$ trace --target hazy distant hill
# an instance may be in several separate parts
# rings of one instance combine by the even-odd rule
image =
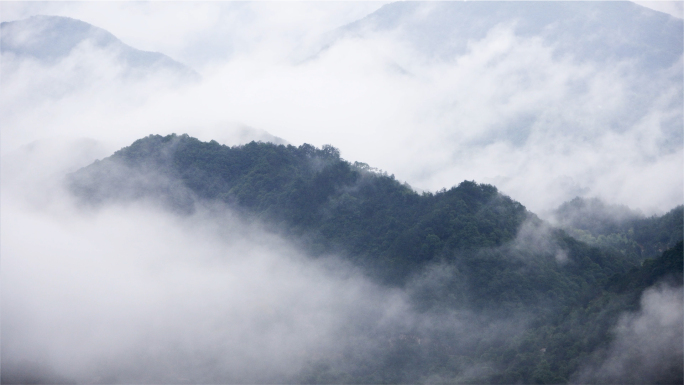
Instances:
[[[123,65],[125,74],[139,76],[156,71],[166,71],[179,77],[190,80],[199,78],[199,74],[192,69],[180,63],[161,53],[138,50],[125,44],[108,31],[79,20],[58,16],[34,16],[24,20],[0,23],[1,49],[2,55],[12,55],[16,58],[23,59],[33,59],[47,65],[54,64],[67,57],[78,48],[85,48],[92,51],[105,53],[113,57],[115,65]]]
[[[133,361],[130,377],[116,376],[121,370],[117,361],[93,354],[93,381],[79,381],[43,365],[42,353],[56,357],[61,350],[37,349],[37,363],[4,356],[1,383],[89,383],[89,382],[239,383],[231,380],[230,364],[260,360],[258,341],[249,338],[217,339],[222,346],[214,356],[210,345],[188,343],[193,329],[213,340],[223,330],[233,329],[232,321],[256,326],[259,334],[275,319],[277,335],[300,325],[312,341],[328,337],[309,331],[335,314],[333,298],[350,295],[337,289],[321,293],[326,306],[290,319],[280,309],[299,309],[299,290],[294,298],[266,295],[268,301],[251,300],[247,293],[272,285],[275,291],[300,284],[277,280],[289,273],[287,265],[256,261],[256,254],[243,251],[253,247],[238,237],[249,232],[257,244],[277,239],[276,248],[286,245],[303,266],[323,266],[346,279],[372,281],[373,289],[350,297],[356,303],[378,288],[401,298],[397,305],[388,300],[392,319],[343,301],[352,318],[364,320],[347,332],[343,324],[340,339],[351,342],[334,355],[322,355],[290,338],[274,354],[301,356],[305,367],[287,378],[275,370],[273,376],[283,383],[490,383],[500,384],[617,383],[683,383],[682,249],[683,206],[676,207],[663,216],[647,217],[611,202],[578,198],[561,205],[555,212],[556,226],[545,222],[493,185],[455,179],[438,192],[421,192],[366,163],[343,160],[335,147],[293,146],[261,130],[246,128],[215,140],[234,139],[237,146],[205,142],[187,135],[145,136],[111,155],[69,174],[63,179],[67,190],[53,190],[73,195],[65,201],[55,199],[54,211],[66,211],[65,216],[49,215],[50,227],[32,221],[33,211],[20,211],[7,204],[9,230],[26,216],[24,242],[6,246],[16,260],[31,254],[44,256],[35,260],[24,258],[25,266],[36,265],[35,279],[13,278],[31,288],[23,298],[20,291],[6,285],[15,308],[7,311],[30,339],[15,338],[11,328],[3,328],[16,353],[26,350],[22,343],[57,335],[58,344],[118,339],[107,328],[75,328],[66,332],[54,313],[80,320],[75,325],[91,324],[88,314],[94,307],[113,307],[105,324],[120,325],[124,339],[129,339],[129,317],[146,326],[133,349],[116,341],[103,349],[123,347],[119,352]],[[554,55],[548,67],[564,74],[564,64],[575,69],[559,88],[567,87],[567,95],[547,105],[536,108],[541,98],[530,101],[522,120],[502,118],[503,128],[470,142],[455,142],[454,150],[509,136],[515,146],[523,147],[533,122],[537,131],[557,130],[539,146],[565,142],[573,134],[581,143],[594,143],[595,131],[611,130],[614,138],[631,129],[637,145],[593,148],[591,155],[600,151],[637,152],[639,158],[657,157],[657,154],[681,151],[682,21],[626,2],[392,2],[369,16],[330,34],[328,49],[347,38],[360,44],[375,44],[374,38],[393,39],[378,59],[392,62],[407,46],[411,59],[456,69],[460,55],[467,56],[482,38],[495,37],[477,48],[488,52],[484,71],[499,65],[497,48],[508,40],[522,43],[507,46],[523,68],[516,74],[532,83],[540,68],[533,66],[538,57],[518,48],[531,47],[542,56]],[[13,79],[17,87],[6,87],[5,110],[13,110],[13,89],[26,84],[26,94],[32,101],[48,94],[62,95],[85,86],[94,99],[109,85],[160,73],[187,80],[198,76],[190,69],[161,54],[133,50],[108,32],[75,19],[44,16],[2,24],[3,81]],[[3,158],[3,179],[19,186],[23,180],[58,178],[106,150],[94,141],[36,141]],[[589,87],[625,98],[610,118],[584,125],[574,114],[566,121],[562,114],[544,116],[544,109],[566,110],[565,104],[577,100],[591,104]],[[217,291],[210,277],[226,257],[249,265],[253,260],[270,271],[252,273],[226,265],[233,276],[242,275],[227,291]],[[154,276],[170,270],[169,285],[159,286],[164,297],[149,296],[144,273],[139,284],[133,278],[138,272],[118,262],[138,258]],[[116,242],[141,253],[123,253],[99,240],[100,234],[83,230],[114,212],[113,227],[101,227]],[[32,293],[49,292],[49,302],[36,302],[35,313],[57,334],[34,333],[30,305],[24,313],[23,302],[32,302]],[[101,277],[116,283],[117,291],[89,290],[68,279],[98,281],[93,266],[104,268]],[[537,185],[557,176],[553,166],[533,180],[516,179],[539,198],[549,190]],[[99,125],[110,115],[79,115],[86,108],[75,108],[74,119],[83,119],[93,130],[119,128],[119,122]],[[156,236],[169,248],[184,254],[179,266],[175,253],[154,252],[154,264],[140,257],[156,246],[145,241]],[[70,260],[61,244],[90,243],[86,236],[70,237],[71,233],[92,234],[91,248]],[[179,336],[181,343],[150,345],[145,329]],[[57,240],[58,254],[44,247],[23,254],[14,251],[47,237]],[[656,138],[640,153],[644,131],[633,127],[649,116],[657,117],[647,122]],[[463,101],[484,82],[476,80],[461,88],[443,84]],[[52,195],[52,184],[24,184],[8,192],[29,196],[40,187]],[[391,148],[410,162],[420,163],[428,151],[410,153],[409,145]],[[455,117],[444,125],[456,132],[468,127],[456,125],[466,109],[450,102]],[[40,280],[67,281],[68,295],[61,297]],[[236,252],[222,245],[215,252],[210,240],[231,233],[224,241],[239,244]],[[186,296],[199,307],[176,306],[159,298]],[[209,281],[206,290],[194,291],[185,275],[176,271],[192,270],[191,281]],[[120,214],[152,231],[130,237],[130,220],[120,221]],[[222,219],[238,217],[246,232],[234,234]],[[234,307],[228,297],[249,303],[253,317]],[[614,164],[598,162],[603,169],[619,164],[631,173],[632,164],[619,156]],[[198,243],[174,239],[188,230],[200,235]],[[123,291],[143,300],[130,306],[118,298]],[[208,268],[195,275],[191,263],[211,259]],[[493,78],[499,80],[482,86],[497,89],[516,75]],[[74,221],[73,206],[97,221]],[[152,130],[160,126],[145,120],[122,120]],[[615,87],[609,75],[615,71],[625,78],[624,87]],[[194,308],[227,308],[206,318]],[[79,308],[74,296],[87,291],[87,305]],[[525,80],[509,88],[512,94],[525,93]],[[41,308],[65,307],[71,314],[43,312]],[[322,287],[305,285],[306,294],[319,295]],[[411,75],[409,66],[390,80],[405,79]],[[605,80],[594,84],[581,75],[586,72]],[[150,309],[154,321],[148,322],[137,309]],[[255,354],[244,357],[237,345],[245,345]],[[164,210],[158,222],[142,219]],[[529,162],[507,176],[517,179]],[[506,104],[491,103],[483,116]],[[166,328],[162,318],[170,318],[178,327]],[[29,103],[27,111],[40,116],[42,111]],[[469,165],[449,157],[447,162],[465,168]],[[231,276],[218,274],[213,279],[230,282]],[[62,354],[68,360],[86,368],[70,354]],[[663,100],[653,101],[665,90],[671,95]],[[328,279],[326,275],[312,277],[317,283]],[[173,312],[155,312],[156,304]],[[181,321],[190,312],[192,325]],[[182,226],[160,226],[177,220]],[[671,104],[672,109],[658,109],[659,104]],[[575,109],[578,118],[588,109]],[[43,230],[71,228],[70,232]],[[676,168],[653,168],[648,170],[671,170]]]
[[[683,46],[683,20],[632,3],[611,1],[599,2],[549,1],[541,2],[511,1],[490,2],[466,1],[448,2],[397,2],[386,5],[364,18],[341,28],[330,36],[332,45],[336,39],[347,37],[368,37],[374,34],[391,32],[398,34],[401,40],[408,42],[418,51],[428,56],[446,59],[465,53],[470,43],[483,38],[496,27],[510,27],[520,36],[542,38],[545,44],[555,47],[558,55],[570,55],[577,60],[613,61],[628,59],[636,60],[640,65],[652,68],[666,68],[674,65],[682,54]]]
[[[374,53],[373,63],[401,78],[419,82],[434,75],[422,68],[434,66],[436,83],[442,79],[453,87],[444,87],[442,103],[453,107],[443,130],[452,135],[444,138],[452,145],[451,160],[468,161],[461,153],[476,153],[462,148],[481,148],[499,144],[525,149],[527,154],[550,148],[545,142],[566,143],[573,149],[602,145],[616,142],[603,137],[608,133],[615,134],[617,141],[626,140],[629,132],[658,132],[654,153],[643,157],[644,161],[681,151],[682,137],[682,63],[684,23],[681,19],[628,2],[610,1],[472,1],[410,2],[391,2],[364,18],[333,31],[327,36],[313,60],[324,60],[346,52],[347,47],[359,45]],[[577,182],[601,168],[578,156],[586,172],[566,176]],[[487,99],[486,109],[470,114],[470,96]],[[581,181],[580,185],[596,194],[596,183]],[[649,147],[636,145],[626,158],[645,151]],[[563,188],[567,200],[581,191]],[[499,187],[511,192],[515,187],[502,181]],[[656,110],[670,111],[650,120]],[[535,99],[540,95],[554,95],[557,99]],[[518,175],[509,175],[511,181],[527,172],[520,168]],[[462,77],[473,81],[453,81]],[[444,163],[442,169],[456,166]]]

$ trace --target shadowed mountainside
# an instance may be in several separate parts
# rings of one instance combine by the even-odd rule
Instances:
[[[567,231],[571,236],[588,244],[614,251],[640,262],[647,258],[656,257],[682,239],[684,218],[684,207],[680,205],[661,216],[644,217],[641,213],[633,211],[625,206],[607,204],[595,198],[591,199],[576,198],[563,204],[553,212],[553,216],[559,227]]]
[[[442,381],[500,383],[564,383],[575,377],[601,380],[603,374],[586,370],[592,360],[609,358],[608,352],[615,338],[613,331],[623,313],[640,311],[639,298],[661,281],[681,291],[681,244],[655,259],[648,259],[643,265],[617,251],[590,246],[541,221],[520,204],[499,193],[495,187],[467,181],[435,193],[418,193],[394,178],[363,163],[345,161],[334,147],[295,146],[253,142],[242,146],[227,147],[216,142],[202,142],[186,135],[150,136],[139,140],[108,157],[68,176],[69,189],[90,208],[141,200],[155,202],[183,216],[204,204],[226,204],[246,218],[257,218],[273,231],[285,235],[312,257],[335,254],[354,264],[379,283],[405,290],[418,313],[450,317],[467,312],[486,328],[515,319],[525,325],[500,336],[479,332],[466,337],[463,330],[440,327],[412,329],[400,335],[384,332],[367,336],[381,347],[374,362],[364,362],[362,352],[351,351],[336,362],[315,360],[293,381],[308,383],[376,383],[419,382],[432,378]],[[666,382],[680,377],[676,364],[658,379]],[[651,377],[652,372],[645,371],[623,377],[632,381]],[[676,362],[677,351],[664,351],[670,362]]]

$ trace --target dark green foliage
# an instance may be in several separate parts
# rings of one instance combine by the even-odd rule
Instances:
[[[633,222],[634,233],[633,237],[640,248],[642,257],[650,258],[655,257],[678,242],[682,240],[684,232],[683,228],[684,220],[684,206],[680,205],[661,217],[651,217]]]
[[[355,161],[354,165],[340,158],[339,151],[330,145],[319,149],[307,144],[298,147],[254,142],[234,148],[181,135],[146,137],[102,160],[69,176],[70,189],[85,202],[95,205],[149,198],[181,213],[191,213],[199,202],[223,202],[244,215],[255,216],[302,246],[312,257],[334,253],[353,263],[379,282],[406,290],[416,311],[457,327],[431,327],[397,331],[381,330],[369,337],[374,350],[349,352],[334,362],[313,361],[292,381],[308,383],[386,383],[431,381],[481,383],[565,383],[599,350],[611,344],[611,331],[622,313],[637,310],[643,290],[665,280],[676,286],[682,285],[682,206],[661,217],[644,218],[624,207],[576,199],[560,207],[557,214],[563,230],[552,228],[492,186],[468,181],[436,193],[418,193],[394,178]],[[674,249],[659,252],[678,243]]]
[[[641,214],[633,211],[624,206],[607,204],[595,198],[591,199],[576,198],[571,201],[562,204],[554,213],[556,219],[561,227],[565,229],[574,237],[586,243],[617,252],[636,261],[641,261],[647,258],[653,258],[682,240],[684,232],[684,206],[679,206],[662,216],[645,217]]]
[[[679,241],[674,247],[664,252],[661,257],[645,260],[640,268],[633,268],[627,274],[613,276],[607,284],[607,290],[620,294],[632,293],[632,304],[636,301],[635,294],[659,282],[665,281],[678,286],[682,285],[682,271],[684,264],[684,253],[682,241]]]
[[[105,160],[71,175],[71,189],[92,203],[151,194],[180,211],[192,210],[191,196],[207,200],[219,200],[273,223],[282,225],[281,230],[308,240],[307,249],[314,254],[335,252],[344,254],[376,276],[390,282],[401,282],[421,266],[452,250],[464,250],[498,246],[514,237],[528,213],[522,205],[498,193],[495,187],[466,181],[456,187],[434,194],[418,194],[391,176],[367,171],[367,167],[353,165],[341,159],[337,150],[329,145],[319,149],[306,144],[298,147],[253,142],[243,146],[229,147],[213,142],[205,143],[189,136],[152,136],[139,140]],[[163,182],[154,188],[146,185],[164,175]]]
[[[534,341],[533,345],[545,348],[544,356],[546,360],[557,364],[556,373],[567,379],[583,364],[589,363],[594,357],[590,357],[593,352],[606,348],[612,340],[612,331],[618,319],[625,311],[634,312],[639,311],[639,302],[645,290],[657,283],[667,283],[675,287],[682,287],[683,250],[681,241],[674,247],[664,252],[660,257],[647,260],[641,267],[634,267],[630,271],[612,276],[593,296],[586,297],[583,301],[559,314],[552,323],[529,331],[525,337]],[[681,366],[675,377],[683,375]],[[677,383],[666,380],[665,383]]]

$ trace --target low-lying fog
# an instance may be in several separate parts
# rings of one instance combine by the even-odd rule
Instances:
[[[379,288],[336,260],[307,260],[290,243],[260,229],[258,224],[236,218],[226,207],[205,207],[187,218],[169,214],[150,203],[115,206],[93,211],[78,209],[58,185],[42,185],[43,191],[23,199],[24,191],[2,185],[2,297],[3,315],[2,334],[3,376],[20,372],[45,382],[63,380],[87,383],[110,382],[272,382],[289,378],[308,362],[342,353],[350,344],[364,352],[362,329],[401,328],[411,323],[402,293]]]
[[[39,169],[44,160],[34,149],[21,155],[20,162],[8,155],[3,163],[2,208],[2,358],[4,382],[155,383],[284,383],[304,380],[307,372],[327,363],[334,363],[335,369],[353,374],[369,367],[386,365],[392,346],[407,338],[420,344],[419,337],[445,333],[460,336],[458,349],[467,349],[477,341],[509,337],[524,329],[526,318],[502,320],[494,316],[455,310],[439,313],[414,311],[409,302],[411,291],[421,284],[420,280],[405,290],[380,286],[367,279],[361,272],[332,255],[314,260],[306,256],[291,242],[264,230],[259,223],[236,215],[223,205],[200,204],[193,215],[170,214],[154,202],[137,202],[107,206],[97,209],[80,207],[63,188],[61,175],[86,155],[80,154],[69,159],[68,150],[59,153],[64,161],[50,164],[52,173],[46,171],[39,178],[19,177],[26,168]],[[464,369],[464,377],[482,374],[486,363],[474,362]],[[423,279],[433,285],[434,274],[446,274],[437,270]],[[403,358],[409,363],[420,356]]]
[[[574,54],[559,55],[556,46],[541,38],[517,34],[514,20],[498,24],[481,38],[468,40],[466,51],[449,60],[436,59],[403,42],[401,31],[372,31],[365,35],[342,36],[330,46],[320,45],[338,35],[324,35],[380,8],[380,3],[202,3],[0,3],[2,22],[42,13],[69,16],[103,27],[137,48],[166,53],[201,72],[202,81],[180,85],[166,72],[155,73],[144,79],[124,79],[112,53],[83,44],[57,63],[47,64],[3,54],[0,93],[1,146],[2,378],[34,382],[137,383],[288,382],[322,361],[371,366],[397,337],[451,330],[465,345],[478,338],[504,338],[523,330],[528,319],[502,320],[470,313],[422,314],[409,306],[410,291],[380,287],[334,256],[313,261],[291,243],[221,206],[204,206],[190,217],[170,214],[151,202],[107,206],[97,210],[80,208],[62,187],[63,175],[150,134],[182,133],[231,145],[254,139],[336,146],[346,160],[367,162],[420,189],[437,190],[467,180],[493,184],[532,211],[549,210],[576,196],[597,196],[610,203],[625,204],[648,215],[666,211],[683,202],[682,61],[646,73],[632,60],[591,61]],[[580,378],[607,378],[632,364],[623,347],[657,341],[647,353],[656,360],[642,360],[644,372],[658,370],[657,361],[676,339],[650,338],[647,330],[662,327],[681,337],[682,293],[663,288],[647,293],[643,313],[624,315],[614,347],[596,367],[586,368]],[[464,380],[493,369],[481,362],[464,369]]]
[[[96,209],[79,206],[63,187],[63,175],[105,150],[90,142],[79,145],[90,151],[75,152],[71,146],[47,146],[39,143],[3,157],[1,202],[2,252],[2,350],[3,382],[156,383],[284,383],[307,381],[307,374],[333,363],[333,370],[354,374],[399,359],[400,366],[420,367],[421,353],[395,358],[391,347],[403,341],[431,344],[443,334],[455,341],[452,354],[469,354],[478,343],[507,340],[524,331],[530,320],[522,310],[515,319],[457,309],[424,312],[411,307],[413,293],[449,279],[450,271],[434,265],[404,289],[382,287],[370,281],[361,272],[332,255],[316,260],[306,256],[294,243],[264,229],[259,222],[234,213],[224,205],[200,204],[193,215],[170,213],[156,203],[142,201],[109,205]],[[624,314],[615,331],[617,338],[607,352],[599,352],[594,365],[583,368],[574,378],[579,382],[623,380],[626,374],[638,379],[652,379],[654,374],[678,366],[673,360],[681,357],[682,290],[663,286],[649,290],[642,300],[642,311]],[[525,226],[511,247],[555,249],[558,263],[566,263],[561,252],[548,239],[548,229]],[[500,370],[484,360],[460,363],[460,378],[421,378],[425,381],[463,381]]]

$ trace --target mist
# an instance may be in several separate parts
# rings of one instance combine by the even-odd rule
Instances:
[[[645,291],[641,299],[641,309],[636,312],[623,314],[614,331],[615,339],[609,348],[595,355],[595,361],[581,370],[575,383],[660,383],[683,377],[681,371],[683,355],[681,342],[684,337],[682,319],[684,315],[682,311],[683,295],[681,286],[675,287],[664,283]]]
[[[190,216],[176,216],[152,204],[140,203],[109,207],[97,211],[79,210],[52,185],[51,198],[42,200],[39,207],[3,191],[2,293],[3,297],[3,382],[25,381],[44,373],[39,382],[72,381],[83,383],[220,382],[224,383],[267,382],[293,378],[308,361],[329,357],[358,342],[352,336],[362,328],[392,328],[408,313],[403,295],[376,286],[340,262],[306,259],[292,244],[233,215],[224,207],[207,207]]]
[[[74,17],[108,28],[126,42],[139,48],[164,52],[199,71],[203,80],[198,84],[178,84],[169,74],[155,73],[134,82],[121,80],[121,67],[110,58],[111,53],[81,47],[56,65],[48,66],[3,55],[3,152],[39,139],[57,136],[88,137],[119,148],[147,134],[187,133],[201,139],[236,145],[234,132],[243,126],[259,130],[293,144],[336,145],[346,159],[362,161],[393,174],[420,190],[434,191],[467,180],[491,183],[535,212],[549,210],[577,196],[594,197],[642,210],[647,215],[664,212],[682,202],[682,97],[681,52],[670,55],[678,59],[648,67],[630,56],[602,59],[589,56],[565,42],[557,44],[522,31],[513,19],[467,38],[455,56],[436,56],[409,39],[403,27],[378,29],[362,19],[385,3],[329,3],[299,4],[275,3],[125,4],[3,3],[4,20],[43,12]],[[366,29],[350,34],[339,28],[360,18]],[[125,29],[116,21],[131,17],[141,22]],[[425,4],[418,11],[431,18],[433,5]],[[194,22],[180,22],[178,14],[192,14]],[[169,33],[163,37],[150,31],[153,25]],[[107,9],[107,22],[96,15]],[[159,16],[145,20],[151,12]]]
[[[72,17],[106,29],[131,47],[165,54],[199,73],[200,79],[185,82],[170,70],[150,70],[131,75],[115,50],[85,41],[53,63],[2,53],[0,104],[2,304],[2,381],[45,383],[271,383],[340,381],[347,377],[372,379],[376,368],[397,367],[396,381],[465,382],[498,372],[484,353],[479,360],[464,360],[465,354],[522,336],[531,322],[526,308],[514,313],[421,307],[419,301],[442,289],[445,282],[457,282],[465,297],[468,293],[456,270],[436,263],[421,271],[403,288],[381,286],[336,254],[313,259],[295,239],[286,239],[271,225],[224,205],[192,200],[195,212],[171,212],[156,200],[138,200],[88,208],[65,189],[65,176],[149,134],[187,133],[202,140],[234,145],[255,141],[336,146],[346,160],[366,162],[421,191],[435,191],[468,180],[491,184],[535,213],[549,211],[575,197],[596,197],[652,216],[684,202],[681,50],[672,53],[671,62],[646,63],[636,56],[591,57],[541,35],[522,32],[519,20],[504,20],[452,44],[460,49],[445,55],[406,38],[414,31],[401,26],[378,27],[369,16],[387,2],[261,3],[125,3],[0,2],[0,21],[17,20],[40,14]],[[681,325],[681,290],[662,286],[644,293],[641,310],[622,316],[613,344],[577,375],[579,380],[613,381],[627,376],[651,382],[672,356],[681,360]],[[550,256],[551,263],[572,263],[563,247],[552,240],[552,228],[533,220],[526,222],[513,242],[500,249],[509,254],[528,249]],[[428,352],[440,350],[460,373],[457,378],[420,378],[420,369]],[[419,3],[415,14],[407,11],[407,26],[434,17],[436,5]],[[665,340],[648,330],[666,331]],[[667,17],[665,26],[682,21]],[[646,341],[649,349],[634,353]]]
[[[277,228],[222,204],[194,200],[192,212],[171,211],[158,199],[127,199],[95,207],[75,199],[65,187],[64,173],[89,160],[98,150],[85,154],[37,144],[14,156],[15,162],[3,162],[3,175],[17,175],[26,170],[44,171],[42,178],[3,178],[2,193],[2,305],[3,309],[2,342],[3,383],[280,383],[338,381],[347,378],[369,378],[379,368],[396,367],[395,381],[464,381],[497,372],[486,359],[458,362],[459,378],[422,378],[422,363],[438,348],[457,358],[475,349],[500,343],[525,331],[530,319],[524,312],[504,317],[496,312],[476,312],[467,308],[443,309],[421,306],[420,295],[439,289],[456,273],[437,264],[413,279],[404,289],[376,284],[363,271],[335,255],[313,258],[293,240],[281,237]],[[63,163],[44,163],[56,155]]]

